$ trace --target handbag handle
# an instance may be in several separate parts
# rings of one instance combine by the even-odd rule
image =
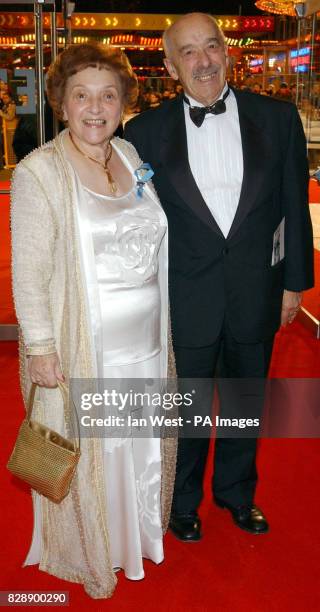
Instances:
[[[31,418],[36,390],[38,386],[37,383],[32,383],[28,399],[27,406],[27,410],[26,419],[28,423]],[[57,384],[60,390],[63,400],[64,410],[66,414],[69,398],[69,391],[68,386],[61,382],[62,381],[57,381]],[[76,425],[77,433],[76,431],[76,436],[78,439],[77,450],[81,451],[80,450],[80,429],[78,416],[75,405],[72,399],[73,413],[75,417]]]

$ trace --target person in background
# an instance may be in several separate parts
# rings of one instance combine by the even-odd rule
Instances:
[[[275,96],[276,97],[283,100],[291,101],[292,99],[290,90],[287,83],[286,82],[282,82],[279,87],[279,88],[276,93]]]
[[[156,108],[160,105],[161,101],[161,95],[155,92],[151,92],[149,99],[149,108]]]
[[[275,86],[271,83],[270,83],[267,88],[266,90],[268,95],[271,96],[273,96],[275,93]]]
[[[7,83],[0,79],[0,100],[2,100],[2,97],[4,93],[8,93],[9,92],[9,88],[8,83]]]
[[[292,83],[294,84],[290,85],[290,93],[291,101],[296,104],[296,97],[297,87],[296,83]]]
[[[0,115],[0,169],[4,167],[3,150],[3,133],[4,125],[3,121],[11,121],[15,118],[16,114],[16,106],[9,92],[8,91],[8,87],[6,83],[2,82],[1,94]]]
[[[261,94],[262,90],[262,85],[259,83],[254,83],[251,90],[252,90],[253,93],[257,94]]]
[[[164,101],[170,99],[170,95],[171,93],[169,89],[165,89],[162,93],[162,101]]]
[[[11,95],[7,92],[2,93],[2,107],[0,111],[0,117],[6,121],[10,121],[14,119],[16,115],[16,106]]]

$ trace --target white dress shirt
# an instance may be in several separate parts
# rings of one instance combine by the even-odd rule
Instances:
[[[188,155],[191,171],[204,200],[225,237],[228,235],[238,206],[243,177],[243,156],[237,102],[234,94],[231,89],[225,101],[226,107],[226,112],[220,115],[206,114],[203,124],[197,128],[190,118],[188,104],[184,101],[184,107],[187,137]],[[204,106],[189,96],[190,106]],[[220,97],[222,97],[228,86],[226,83]]]

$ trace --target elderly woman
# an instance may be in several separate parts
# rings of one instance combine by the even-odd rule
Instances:
[[[31,380],[40,386],[35,417],[53,429],[65,433],[63,406],[56,381],[90,378],[161,378],[167,376],[169,352],[170,374],[173,370],[172,352],[168,350],[167,230],[166,219],[152,185],[147,182],[142,190],[135,173],[142,163],[132,145],[113,136],[124,112],[136,102],[137,80],[124,54],[95,44],[85,44],[66,49],[50,68],[47,81],[48,99],[54,111],[68,126],[57,138],[31,153],[16,167],[12,190],[13,278],[15,304],[21,331],[21,367],[23,396],[27,398]],[[33,492],[35,520],[32,544],[24,565],[39,564],[39,568],[63,579],[82,584],[92,598],[110,597],[116,585],[115,569],[122,568],[129,579],[143,579],[143,556],[159,564],[163,559],[162,535],[166,529],[170,510],[175,460],[175,443],[174,439],[104,440],[82,439],[82,453],[69,495],[58,505]]]

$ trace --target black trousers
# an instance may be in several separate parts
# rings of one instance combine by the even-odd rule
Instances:
[[[179,379],[195,378],[210,379],[217,375],[223,379],[221,388],[218,387],[220,406],[220,417],[230,413],[230,394],[225,385],[225,378],[242,379],[259,378],[262,382],[267,375],[272,353],[274,337],[257,344],[238,344],[231,335],[228,328],[225,324],[219,337],[211,346],[196,348],[174,346],[177,370]],[[257,481],[256,456],[257,438],[217,438],[215,443],[214,472],[212,483],[213,495],[231,507],[252,504]],[[203,495],[203,479],[210,438],[199,438],[181,437],[179,441],[178,448],[177,467],[172,512],[183,513],[197,510]],[[239,397],[238,408],[241,415],[241,403],[246,399]]]

